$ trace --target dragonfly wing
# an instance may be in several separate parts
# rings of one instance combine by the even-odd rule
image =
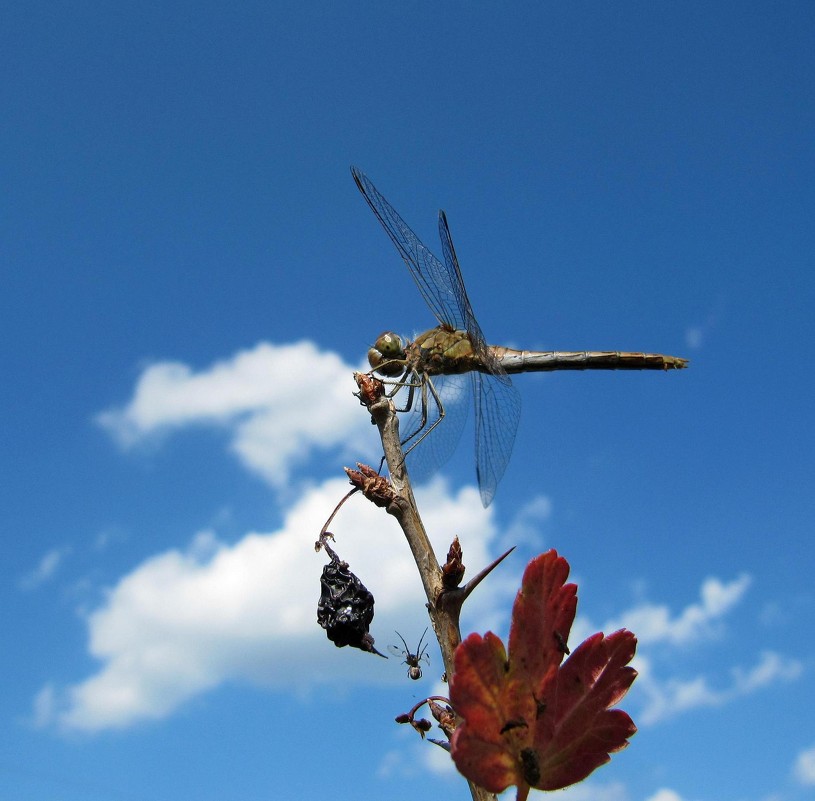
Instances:
[[[442,422],[407,455],[407,463],[412,479],[419,482],[429,479],[451,456],[459,441],[468,415],[470,388],[467,374],[433,376],[432,381],[444,408],[445,416]],[[400,437],[407,449],[415,442],[439,419],[440,411],[432,392],[427,390],[427,418],[423,427],[421,391],[414,392],[414,401],[411,409],[400,415]]]
[[[422,242],[366,176],[353,166],[351,172],[357,185],[370,207],[393,242],[409,269],[424,299],[440,323],[453,328],[466,330],[467,316],[466,307],[462,305],[462,298],[468,304],[460,274],[452,273],[448,265],[443,265]]]
[[[442,246],[442,251],[445,262],[451,290],[456,295],[456,305],[460,310],[464,321],[463,328],[467,331],[476,350],[480,355],[487,350],[485,339],[478,323],[475,318],[466,290],[448,224],[445,211],[439,210],[439,233]]]
[[[485,508],[490,504],[509,461],[514,443],[519,422],[521,406],[520,395],[512,384],[500,379],[509,377],[483,373],[470,372],[475,406],[475,444],[477,477],[482,502]]]
[[[490,504],[510,459],[520,417],[520,396],[503,368],[487,346],[482,332],[475,318],[467,295],[445,213],[439,211],[439,229],[443,252],[449,271],[457,276],[456,284],[459,288],[460,302],[465,318],[465,326],[476,354],[489,371],[485,373],[471,372],[472,390],[475,407],[475,450],[477,475],[482,504],[486,507]]]
[[[469,334],[471,342],[476,353],[484,365],[503,383],[510,384],[511,380],[499,362],[488,347],[481,329],[474,315],[463,281],[459,264],[444,211],[439,211],[439,231],[442,244],[443,254],[450,273],[456,276],[455,284],[459,298],[459,302],[465,321],[465,329]]]

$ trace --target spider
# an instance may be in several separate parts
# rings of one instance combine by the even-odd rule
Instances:
[[[422,649],[422,643],[427,632],[427,627],[420,640],[415,653],[411,652],[405,640],[399,632],[395,632],[402,642],[404,649],[397,645],[391,645],[387,647],[390,653],[398,657],[403,657],[403,664],[408,665],[407,675],[413,680],[419,680],[422,676],[422,670],[419,663],[423,661],[429,665],[429,658],[426,653],[428,646],[426,643]]]

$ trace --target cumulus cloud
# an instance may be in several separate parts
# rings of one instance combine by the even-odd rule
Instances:
[[[753,666],[747,667],[733,666],[725,682],[715,682],[705,675],[663,678],[654,666],[655,656],[709,643],[724,632],[725,620],[743,599],[751,584],[751,576],[744,574],[728,582],[714,577],[705,578],[700,588],[699,599],[673,614],[666,604],[640,603],[598,628],[606,633],[624,627],[634,632],[638,639],[638,652],[633,663],[639,674],[633,688],[632,698],[642,699],[643,707],[634,715],[638,724],[651,725],[694,709],[719,707],[777,683],[793,681],[802,674],[802,663],[771,651],[762,652]],[[588,618],[581,615],[575,622],[570,640],[577,643],[598,629]]]
[[[795,761],[794,768],[794,776],[799,783],[805,786],[815,786],[815,744],[813,746],[799,753]]]
[[[648,726],[692,709],[708,707],[719,707],[778,682],[794,681],[802,674],[803,666],[799,661],[785,658],[775,652],[765,651],[760,656],[756,664],[747,669],[736,666],[730,669],[730,682],[725,687],[713,687],[705,676],[698,676],[688,679],[675,679],[661,680],[656,676],[649,659],[639,655],[636,664],[639,675],[635,686],[640,693],[644,694],[646,701],[644,707],[637,716],[637,722]]]
[[[611,631],[624,627],[636,632],[639,642],[643,645],[666,642],[676,646],[712,636],[718,631],[717,623],[740,602],[750,585],[751,576],[744,574],[728,583],[712,577],[705,580],[700,589],[700,601],[687,606],[674,618],[666,605],[641,604],[606,624],[604,630]]]
[[[229,681],[241,681],[306,693],[321,684],[402,681],[404,667],[348,648],[338,652],[315,622],[320,572],[328,557],[314,552],[313,544],[326,517],[348,488],[344,480],[331,480],[300,493],[275,532],[250,532],[234,544],[223,543],[212,530],[190,537],[186,547],[169,549],[143,562],[108,589],[103,602],[86,613],[90,655],[98,661],[98,670],[70,686],[47,683],[34,700],[34,722],[70,730],[93,732],[164,718],[189,699]],[[99,414],[96,421],[127,449],[188,426],[219,426],[230,436],[230,447],[244,465],[277,487],[284,487],[295,465],[316,448],[353,446],[358,457],[360,440],[377,444],[368,417],[352,399],[351,367],[334,354],[319,351],[311,342],[278,346],[263,343],[198,371],[178,362],[153,363],[141,372],[129,402]],[[332,525],[338,553],[376,596],[376,613],[372,632],[383,650],[396,628],[412,642],[427,624],[425,601],[410,552],[394,520],[359,497],[353,497]],[[433,543],[442,559],[454,535],[462,535],[467,567],[473,574],[495,556],[497,538],[491,510],[484,511],[473,486],[455,494],[439,479],[415,493],[426,504],[425,525],[444,540]],[[485,583],[468,603],[470,615],[494,616],[495,598],[514,593],[523,566],[514,578]],[[524,511],[514,525],[519,529],[546,512],[540,505]],[[54,556],[39,572],[55,571],[58,560]]]
[[[315,622],[320,573],[327,557],[313,553],[313,542],[330,510],[347,489],[346,482],[334,479],[300,494],[277,532],[250,532],[233,545],[221,542],[213,532],[200,532],[183,548],[170,549],[143,562],[109,589],[103,603],[87,614],[90,653],[99,663],[97,671],[67,688],[47,683],[34,700],[35,723],[91,732],[166,717],[192,697],[234,680],[302,692],[333,681],[371,683],[403,680],[403,667],[350,649],[338,652]],[[352,366],[306,342],[280,346],[262,344],[198,371],[178,362],[155,363],[142,371],[129,403],[99,414],[97,421],[126,449],[186,426],[218,426],[228,433],[230,447],[244,466],[278,488],[286,485],[296,465],[318,448],[345,448],[375,442],[368,418],[350,398]],[[338,550],[377,598],[373,633],[382,648],[398,628],[412,643],[426,626],[425,602],[407,546],[392,519],[359,497],[345,505],[333,528]],[[475,488],[465,488],[454,497],[441,479],[420,491],[427,528],[444,539],[433,544],[442,558],[454,534],[461,534],[470,576],[491,560],[506,541],[539,544],[539,525],[551,515],[551,501],[542,495],[521,508],[502,536],[495,529],[492,509],[483,511]],[[750,585],[749,575],[728,582],[709,577],[702,585],[699,599],[674,615],[666,605],[640,604],[602,627],[605,631],[626,627],[636,632],[642,646],[680,645],[716,636],[724,617],[739,604]],[[650,723],[692,708],[716,706],[777,681],[794,679],[801,666],[768,651],[752,669],[733,669],[729,686],[716,689],[704,678],[658,681],[643,655],[637,660],[646,703],[641,722]],[[465,605],[464,628],[504,630],[523,566],[514,571],[504,565]],[[64,553],[53,550],[26,579],[32,587],[54,574]]]
[[[350,376],[354,367],[345,363],[335,354],[318,350],[312,342],[303,341],[287,345],[260,344],[197,372],[181,362],[160,362],[148,366],[139,377],[132,398],[125,406],[108,409],[95,418],[123,447],[128,448],[179,428],[196,425],[217,426],[229,432],[231,449],[246,467],[275,487],[282,487],[288,481],[293,465],[304,460],[311,449],[341,447],[353,442],[357,450],[361,441],[373,443],[367,418],[349,398],[355,388]]]
[[[55,724],[69,730],[93,731],[126,727],[142,720],[164,718],[191,697],[229,681],[242,681],[304,693],[321,684],[402,681],[403,667],[352,649],[337,650],[315,622],[320,572],[328,557],[314,552],[313,544],[327,515],[347,489],[347,483],[333,479],[305,494],[289,511],[279,531],[248,534],[232,546],[222,543],[211,531],[198,534],[185,549],[172,549],[148,559],[110,588],[103,603],[87,616],[91,655],[101,663],[98,670],[83,681],[61,689],[49,684],[37,695],[35,717],[42,724]],[[427,626],[423,595],[412,558],[400,530],[389,516],[357,495],[346,504],[332,526],[336,539],[335,548],[376,597],[376,615],[372,631],[379,645],[386,645],[396,628],[412,640]],[[475,487],[465,488],[454,496],[440,479],[419,493],[428,511],[424,523],[442,539],[433,544],[442,556],[454,534],[466,532],[465,559],[473,571],[490,561],[490,545],[496,537],[491,511],[482,509]],[[493,590],[486,581],[477,594],[484,604]]]

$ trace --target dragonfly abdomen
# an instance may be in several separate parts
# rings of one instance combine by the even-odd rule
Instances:
[[[687,366],[687,360],[683,358],[653,353],[602,351],[552,351],[546,352],[518,350],[491,345],[489,349],[507,373],[515,373],[537,371],[601,369],[616,370],[640,370],[649,369],[658,370],[681,369]]]

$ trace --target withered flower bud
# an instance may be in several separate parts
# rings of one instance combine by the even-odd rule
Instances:
[[[358,471],[348,468],[344,468],[352,485],[362,491],[363,495],[379,507],[389,506],[396,499],[396,494],[387,478],[379,474],[371,467],[357,462]]]
[[[442,583],[445,589],[450,590],[454,589],[459,586],[463,578],[465,571],[465,567],[462,562],[463,552],[457,536],[451,545],[447,555],[447,560],[442,568]]]
[[[457,720],[452,708],[448,705],[443,705],[433,700],[428,703],[433,716],[438,722],[440,727],[449,739],[452,735],[457,725]]]
[[[374,597],[362,583],[358,577],[350,571],[348,564],[334,557],[330,562],[324,566],[321,578],[321,594],[318,602],[317,615],[318,622],[326,631],[328,638],[338,647],[350,646],[382,656],[374,647],[374,639],[368,630],[374,615]]]
[[[359,399],[362,405],[369,407],[384,396],[384,385],[382,381],[368,373],[364,373],[354,372],[354,378],[360,391],[356,395]]]

